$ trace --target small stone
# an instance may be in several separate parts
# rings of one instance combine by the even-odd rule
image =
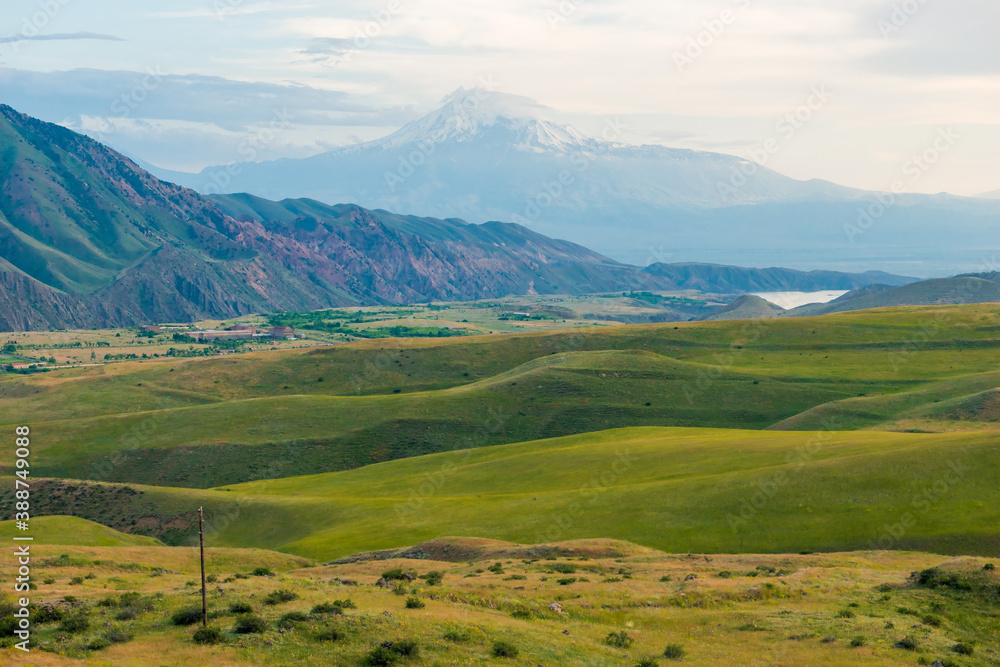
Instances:
[[[562,613],[563,609],[562,605],[557,602],[553,602],[553,603],[549,605],[549,609],[553,611],[558,613]]]

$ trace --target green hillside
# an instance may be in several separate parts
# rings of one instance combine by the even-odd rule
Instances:
[[[121,529],[145,532],[179,544],[192,539],[195,507],[206,506],[214,545],[270,548],[318,559],[328,559],[360,551],[405,546],[444,535],[477,536],[527,543],[598,536],[621,539],[675,553],[764,553],[869,549],[918,549],[940,553],[992,554],[1000,547],[1000,512],[995,481],[1000,473],[1000,442],[990,434],[971,433],[922,435],[876,432],[784,433],[722,430],[637,428],[426,456],[311,477],[286,478],[200,491],[170,488],[45,482],[35,492],[42,513],[74,513]],[[131,523],[144,516],[144,526]]]
[[[123,533],[94,522],[71,516],[39,516],[30,521],[30,530],[26,532],[18,530],[14,521],[0,521],[0,539],[10,541],[13,537],[29,535],[36,544],[107,547],[142,546],[163,546],[158,540],[140,535]]]
[[[978,418],[937,419],[913,428],[895,422],[968,400],[999,385],[992,371],[1000,357],[1000,307],[989,305],[864,311],[817,318],[622,327],[549,333],[455,339],[374,341],[324,348],[68,370],[42,376],[0,376],[0,424],[32,423],[37,437],[37,473],[49,476],[203,488],[258,479],[344,470],[392,459],[465,448],[505,444],[631,426],[669,426],[761,429],[872,428],[939,431],[992,428],[997,422],[980,409]]]

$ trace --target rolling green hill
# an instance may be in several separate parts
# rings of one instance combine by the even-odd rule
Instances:
[[[510,443],[630,426],[672,426],[810,430],[831,425],[839,429],[943,430],[994,428],[989,410],[976,419],[941,419],[915,427],[895,423],[947,401],[968,401],[999,385],[992,369],[1000,355],[1000,308],[983,305],[858,312],[817,318],[622,327],[552,333],[442,340],[383,340],[316,349],[68,370],[42,376],[0,377],[0,424],[32,423],[37,439],[39,475],[202,488],[257,479],[350,469],[387,460],[451,450]]]
[[[48,545],[62,545],[108,547],[139,546],[146,547],[163,545],[158,540],[140,535],[123,533],[97,523],[76,517],[68,516],[40,516],[30,520],[30,531],[26,533],[17,529],[14,521],[0,521],[0,539],[9,540],[16,536],[30,535],[36,542]]]
[[[204,490],[36,481],[35,502],[42,513],[75,513],[120,529],[153,535],[174,543],[186,543],[194,533],[193,509],[205,505],[213,545],[266,547],[322,560],[361,551],[405,546],[444,535],[476,536],[528,543],[599,536],[622,539],[675,553],[766,553],[868,549],[918,549],[940,553],[993,554],[1000,546],[1000,512],[995,481],[1000,473],[1000,444],[993,435],[975,433],[923,435],[876,432],[783,433],[701,429],[636,428],[419,457],[318,476],[289,478]]]
[[[927,280],[892,288],[882,286],[866,287],[850,292],[827,304],[811,304],[787,311],[787,316],[812,316],[833,313],[869,309],[906,306],[992,303],[1000,302],[1000,283],[980,277],[972,276]]]

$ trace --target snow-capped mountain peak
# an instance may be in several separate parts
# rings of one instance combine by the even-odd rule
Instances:
[[[368,143],[366,147],[380,147],[387,150],[411,146],[420,147],[448,142],[463,143],[486,140],[502,141],[519,149],[540,152],[563,152],[596,148],[603,143],[588,137],[573,127],[555,122],[552,110],[527,97],[496,92],[479,87],[470,90],[460,88],[443,99],[443,106],[427,115],[404,126],[396,132],[382,139]]]

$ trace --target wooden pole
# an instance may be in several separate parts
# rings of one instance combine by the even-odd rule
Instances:
[[[200,550],[201,572],[202,613],[202,617],[203,627],[207,627],[207,597],[206,586],[205,563],[204,540],[204,515],[203,508],[199,507],[199,530]]]

